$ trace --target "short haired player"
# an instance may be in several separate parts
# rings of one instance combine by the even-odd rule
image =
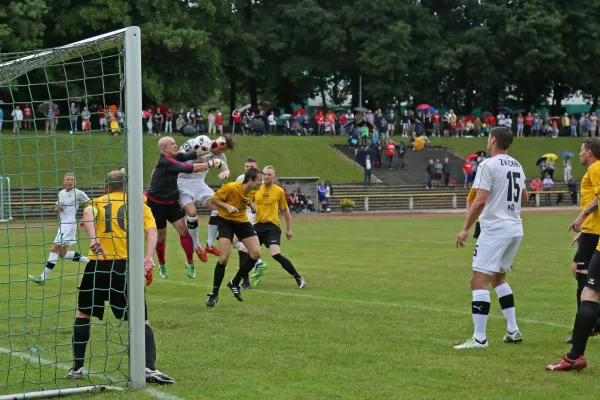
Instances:
[[[453,348],[458,349],[488,348],[486,332],[487,320],[490,308],[489,284],[493,286],[498,296],[500,304],[507,322],[507,333],[504,337],[504,343],[514,343],[521,342],[523,337],[518,328],[516,321],[514,298],[512,290],[506,281],[506,273],[511,270],[511,265],[520,245],[524,233],[520,215],[521,207],[527,200],[524,171],[520,163],[506,153],[513,140],[512,131],[505,127],[495,127],[490,133],[488,140],[488,151],[492,157],[483,161],[480,165],[473,187],[478,191],[467,213],[465,225],[457,237],[456,246],[464,247],[465,241],[469,235],[469,230],[479,217],[482,231],[476,243],[472,264],[473,269],[471,282],[472,296],[472,313],[474,325],[474,335],[469,339]]]
[[[179,174],[205,171],[212,167],[219,168],[221,164],[221,160],[210,160],[206,162],[187,163],[198,158],[198,154],[195,150],[185,153],[179,152],[176,142],[172,137],[166,136],[157,141],[161,155],[152,173],[149,188],[145,191],[146,203],[151,210],[156,222],[158,233],[158,239],[156,250],[159,262],[160,275],[164,278],[168,278],[168,271],[165,258],[166,248],[167,222],[171,223],[180,234],[180,242],[186,256],[186,268],[188,277],[195,278],[195,268],[193,262],[194,248],[192,238],[188,231],[185,220],[185,214],[179,203],[179,192],[177,182]],[[201,247],[195,249],[198,256],[202,262],[207,262],[207,257]]]
[[[214,244],[217,232],[216,218],[218,211],[217,207],[213,205],[212,200],[214,192],[204,181],[209,170],[182,174],[177,181],[177,185],[179,192],[179,201],[186,214],[187,228],[191,237],[194,249],[199,253],[220,255]],[[230,136],[223,136],[212,141],[208,136],[202,135],[185,142],[179,149],[183,152],[195,151],[198,155],[196,162],[221,162],[219,167],[221,171],[218,175],[220,179],[227,179],[230,174],[227,163],[225,152],[234,148],[234,142]],[[208,227],[208,240],[204,250],[199,241],[196,202],[198,202],[211,211]],[[168,272],[162,275],[168,276]]]
[[[220,255],[214,271],[213,291],[208,294],[207,307],[214,307],[218,300],[219,290],[224,277],[225,271],[234,237],[238,238],[248,250],[248,256],[240,266],[235,276],[227,285],[238,301],[242,301],[240,282],[243,276],[247,275],[261,256],[260,245],[255,231],[246,214],[246,207],[253,201],[255,192],[259,189],[262,182],[262,172],[254,168],[250,168],[246,173],[243,181],[228,183],[218,189],[213,198],[213,202],[219,209],[217,218],[219,238]]]
[[[80,206],[87,203],[90,200],[86,193],[79,189],[75,188],[75,177],[73,173],[65,173],[63,182],[64,188],[59,192],[58,199],[56,203],[55,210],[58,214],[60,223],[57,234],[52,245],[47,262],[41,276],[28,275],[28,279],[42,286],[54,268],[59,257],[65,259],[70,259],[76,262],[88,263],[88,259],[74,251],[68,249],[77,242],[77,233],[78,229],[77,212]]]
[[[589,337],[595,330],[600,312],[600,246],[597,246],[590,260],[585,281],[585,286],[582,290],[580,297],[581,302],[576,315],[572,338],[572,348],[560,361],[546,366],[548,371],[558,371],[581,370],[587,367],[587,362],[584,357]],[[588,170],[582,181],[581,198],[582,206],[584,201],[589,202],[588,206],[584,209],[570,227],[576,231],[582,231],[579,241],[578,253],[582,252],[578,259],[585,260],[586,254],[594,241],[592,237],[585,238],[583,228],[592,232],[597,232],[597,225],[600,218],[598,207],[598,196],[600,192],[600,183],[598,179],[598,161],[590,162],[600,156],[600,143],[598,138],[588,138],[583,143],[580,154],[580,161],[588,166]],[[584,194],[584,181],[587,187]],[[593,193],[593,198],[589,199],[590,193]],[[576,271],[581,274],[581,268]]]
[[[252,203],[246,208],[246,213],[251,224],[254,225],[256,221],[256,211]],[[254,168],[258,169],[257,161],[253,158],[248,158],[245,162],[244,169],[246,173],[250,168]],[[254,268],[255,271],[260,270],[264,275],[264,272],[267,268],[267,264],[263,260],[259,258]],[[249,273],[243,277],[241,288],[246,290],[248,289],[252,289],[252,285],[250,284]],[[234,238],[234,248],[239,251],[243,244],[236,238]],[[245,173],[237,177],[236,182],[243,182],[245,175]],[[240,259],[240,263],[243,261]]]
[[[275,168],[272,166],[266,166],[263,170],[263,183],[258,191],[254,194],[254,201],[256,209],[256,221],[254,228],[258,236],[259,243],[269,249],[271,255],[296,281],[299,289],[305,288],[305,280],[297,271],[291,261],[282,255],[280,245],[282,232],[280,225],[279,211],[283,211],[286,224],[286,230],[285,235],[289,241],[292,237],[292,231],[291,214],[286,199],[286,195],[284,189],[274,183],[275,179]],[[264,272],[257,269],[252,276],[255,280],[254,284],[258,285],[263,277]],[[242,257],[242,251],[240,251],[240,257]]]
[[[84,368],[86,348],[90,338],[92,316],[102,320],[104,315],[105,302],[108,302],[115,317],[120,320],[127,320],[127,286],[128,248],[127,237],[128,233],[126,223],[127,198],[124,192],[124,173],[116,170],[109,173],[106,179],[105,190],[107,194],[89,201],[84,210],[83,223],[88,236],[91,239],[89,257],[79,289],[76,316],[73,328],[73,366],[67,374],[67,378],[84,379],[87,373]],[[157,370],[155,366],[156,356],[156,346],[153,331],[149,324],[145,303],[145,336],[146,364],[145,373],[147,382],[170,384],[175,383],[173,379]],[[144,268],[148,286],[151,280],[154,265],[153,256],[157,241],[157,231],[154,218],[148,206],[144,205],[144,230],[146,238],[146,248],[144,265],[129,265],[129,268]]]

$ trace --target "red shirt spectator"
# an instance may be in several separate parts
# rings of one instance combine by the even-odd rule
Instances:
[[[345,114],[343,114],[339,119],[339,121],[342,126],[346,125],[347,121],[347,118]]]
[[[440,116],[437,112],[434,116],[434,123],[436,124],[440,123]]]
[[[23,115],[25,119],[27,119],[31,118],[31,114],[32,112],[31,108],[27,105],[23,108]]]
[[[101,106],[100,106],[97,111],[98,111],[99,119],[104,119],[105,117],[105,109]]]
[[[496,125],[496,120],[494,116],[493,115],[489,115],[486,119],[486,122],[488,126],[493,127]]]
[[[533,118],[530,114],[525,117],[525,126],[532,126],[533,122]]]
[[[471,174],[473,171],[471,163],[467,161],[465,161],[465,163],[463,165],[463,169],[465,174]]]
[[[219,125],[223,125],[223,118],[222,113],[218,113],[217,117],[216,118],[216,124]]]
[[[395,146],[393,143],[390,143],[386,144],[386,155],[389,156],[394,156],[395,152]]]
[[[538,177],[536,178],[530,182],[530,185],[533,190],[537,192],[542,191],[543,181]]]
[[[317,119],[316,117],[316,121],[318,125],[322,125],[324,123],[325,119],[323,115],[322,114],[318,114]]]
[[[235,110],[234,110],[233,114],[232,112],[233,121],[237,124],[241,123],[242,117],[241,113],[239,111]]]
[[[173,112],[170,110],[169,110],[166,115],[166,121],[173,121]]]

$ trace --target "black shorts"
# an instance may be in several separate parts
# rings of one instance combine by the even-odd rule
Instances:
[[[233,242],[234,235],[241,241],[249,237],[255,236],[257,235],[251,223],[249,222],[237,222],[228,220],[221,217],[217,217],[217,222],[218,232],[219,238],[226,238]]]
[[[157,203],[148,198],[147,199],[146,203],[151,210],[156,222],[157,229],[162,229],[166,228],[167,222],[173,223],[179,220],[185,216],[185,213],[178,202],[170,204],[165,204]]]
[[[268,249],[272,245],[280,245],[281,237],[281,228],[275,224],[271,223],[258,223],[254,225],[254,228],[258,237],[260,245],[265,245]]]
[[[481,232],[481,228],[480,223],[479,221],[476,222],[475,231],[473,237],[474,238],[479,238]]]
[[[595,251],[593,256],[589,264],[588,274],[588,278],[585,286],[595,291],[600,292],[600,251]]]
[[[127,320],[127,301],[126,274],[127,262],[123,260],[90,260],[86,265],[83,277],[79,288],[78,299],[78,310],[84,313],[95,317],[102,320],[104,315],[105,302],[108,301],[115,317],[120,320]],[[145,303],[145,320],[147,320],[147,308]]]
[[[577,270],[587,270],[590,262],[594,254],[599,241],[600,236],[595,234],[585,233],[581,233],[578,243],[578,248],[573,260],[577,265]]]

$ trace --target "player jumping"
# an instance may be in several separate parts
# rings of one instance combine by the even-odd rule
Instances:
[[[197,253],[208,253],[219,256],[219,252],[214,245],[217,231],[216,218],[218,211],[217,207],[213,205],[212,200],[214,192],[204,181],[208,170],[183,174],[177,181],[179,193],[179,201],[187,216],[187,228],[191,236],[193,246]],[[230,174],[224,152],[234,149],[234,142],[230,136],[222,137],[212,140],[207,136],[202,135],[189,140],[182,145],[180,149],[183,152],[195,151],[198,155],[197,162],[208,162],[212,160],[220,162],[221,171],[218,175],[220,179],[227,179]],[[198,240],[198,228],[196,202],[200,202],[205,207],[211,211],[208,227],[208,240],[204,251]],[[161,266],[161,276],[168,277],[168,272],[165,265],[164,272]]]
[[[177,180],[180,173],[189,173],[205,171],[211,167],[220,168],[221,160],[212,160],[205,162],[191,164],[185,161],[195,160],[199,156],[195,150],[185,153],[178,152],[178,148],[174,139],[168,136],[162,138],[157,142],[161,153],[160,157],[152,173],[150,185],[145,194],[147,204],[150,208],[156,221],[158,232],[158,242],[156,248],[159,264],[160,275],[164,278],[168,278],[168,270],[165,257],[166,249],[167,221],[171,223],[177,230],[180,236],[180,243],[186,255],[186,267],[188,277],[194,278],[196,274],[193,259],[194,248],[192,238],[189,233],[185,221],[185,214],[178,203],[179,195]],[[202,262],[207,262],[207,256],[200,246],[194,249]]]
[[[472,264],[473,270],[471,282],[472,296],[472,314],[474,326],[474,336],[454,348],[459,349],[488,348],[486,327],[490,306],[490,294],[488,289],[490,282],[497,293],[502,310],[507,322],[507,333],[504,337],[504,343],[518,343],[524,339],[517,326],[513,292],[505,279],[521,242],[523,234],[522,221],[520,215],[521,207],[527,200],[527,191],[525,185],[525,176],[521,164],[505,153],[513,142],[513,135],[510,129],[503,127],[492,128],[488,141],[488,150],[492,156],[481,163],[473,186],[478,192],[467,213],[465,225],[457,237],[456,246],[464,247],[464,243],[469,235],[469,229],[479,217],[481,228],[481,234],[476,243]]]
[[[89,199],[85,192],[75,188],[75,177],[73,173],[65,173],[63,184],[65,188],[59,192],[58,200],[56,204],[55,210],[59,215],[60,226],[51,248],[47,262],[43,272],[40,276],[28,275],[29,279],[38,284],[43,285],[54,268],[59,257],[77,262],[88,263],[88,258],[68,249],[77,242],[77,236],[78,224],[76,219],[76,215],[80,205],[87,203]]]

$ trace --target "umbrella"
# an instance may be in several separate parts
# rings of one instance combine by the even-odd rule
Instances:
[[[416,109],[417,110],[422,110],[433,109],[433,107],[428,104],[423,104],[419,105]]]
[[[328,110],[336,112],[345,111],[346,109],[346,108],[339,106],[335,106],[337,107],[333,107]]]
[[[480,156],[485,157],[487,153],[485,152],[487,151],[477,151],[476,154],[478,154]]]
[[[488,111],[485,111],[480,114],[483,117],[488,117],[486,116],[492,115],[492,113]]]
[[[508,111],[509,109],[508,107],[504,106],[498,106],[497,109],[499,111]]]
[[[181,130],[183,136],[188,137],[190,137],[196,135],[197,132],[195,127],[189,124],[187,124],[183,126]]]
[[[367,112],[368,110],[367,108],[363,107],[356,107],[355,106],[354,111],[359,112]]]
[[[281,116],[281,120],[282,119],[286,120],[291,118],[293,116],[290,114],[285,114]]]
[[[150,118],[150,116],[151,116],[149,112],[145,110],[142,110],[143,118]]]
[[[558,123],[559,123],[561,118],[557,116],[554,116],[550,118],[550,122],[555,121]]]
[[[518,114],[521,113],[523,113],[527,110],[523,109],[516,109],[518,110],[514,110],[514,113]]]
[[[474,123],[475,122],[475,118],[471,115],[467,116],[462,119],[466,122],[466,121],[470,121]]]
[[[310,120],[310,116],[306,115],[298,115],[293,118],[293,119],[298,122],[303,121],[305,116]]]
[[[536,166],[539,166],[541,162],[545,162],[546,158],[544,157],[539,158],[536,162]]]
[[[425,141],[423,137],[421,136],[422,137],[418,137],[413,144],[413,146],[415,150],[420,151],[424,149]]]
[[[569,151],[565,151],[561,153],[560,152],[560,157],[573,157],[574,155],[575,154]]]
[[[58,110],[58,105],[55,103],[47,102],[43,102],[45,103],[41,103],[38,107],[38,111],[41,113],[45,113],[51,106],[54,111]]]
[[[212,107],[207,110],[209,112],[217,111],[219,109],[215,107]]]
[[[299,110],[294,111],[292,115],[295,117],[306,114],[307,113],[306,109],[302,108],[298,109]]]
[[[476,153],[470,155],[466,157],[465,156],[465,161],[469,161],[475,159],[477,159],[480,155]]]
[[[166,114],[169,108],[168,106],[164,105],[157,105],[153,110],[154,113],[159,114]]]
[[[365,165],[367,155],[370,155],[372,161],[376,159],[376,154],[373,150],[369,150],[365,151],[366,150],[362,150],[357,153],[355,160],[359,165]]]
[[[556,154],[552,153],[548,153],[541,156],[547,159],[550,159],[555,160],[559,157]]]

